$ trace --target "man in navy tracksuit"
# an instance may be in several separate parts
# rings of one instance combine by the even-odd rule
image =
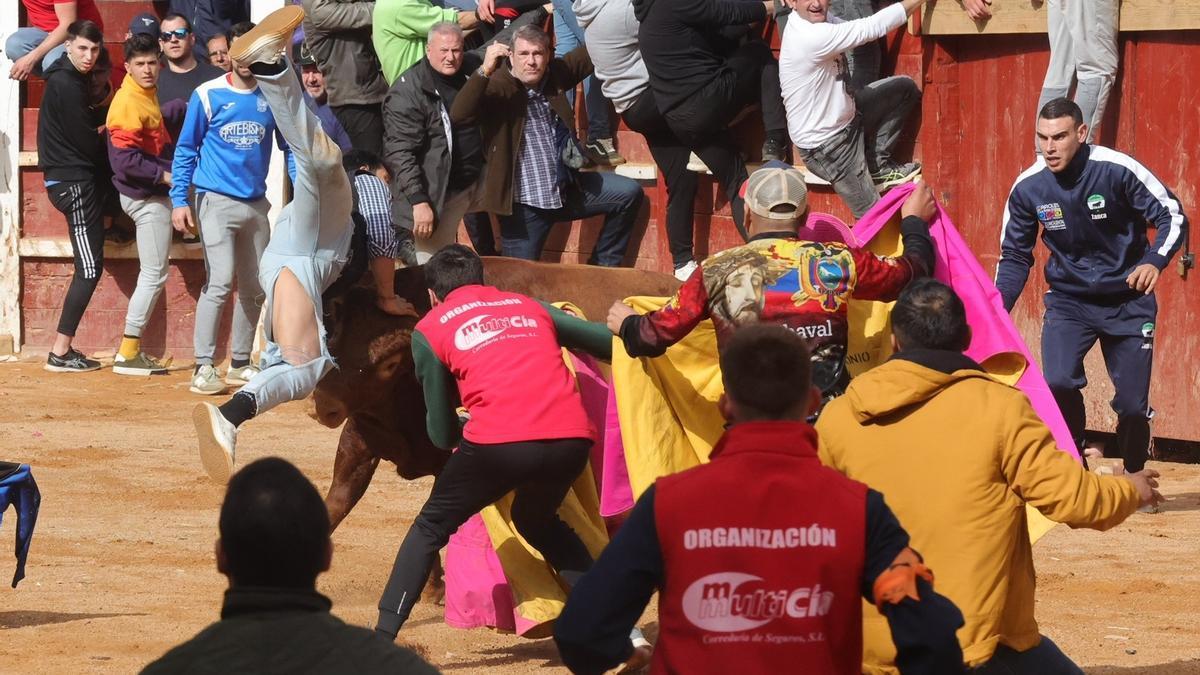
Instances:
[[[1050,290],[1045,296],[1045,315],[1042,338],[1042,358],[1045,375],[1078,447],[1082,449],[1086,418],[1082,388],[1087,384],[1082,360],[1098,339],[1116,394],[1111,404],[1118,417],[1116,444],[1129,472],[1141,471],[1148,457],[1151,409],[1148,400],[1157,307],[1154,291],[1159,276],[1183,242],[1188,222],[1175,195],[1135,159],[1107,148],[1085,144],[1088,128],[1077,105],[1066,99],[1056,99],[1043,106],[1037,122],[1037,138],[1043,156],[1016,179],[1004,213],[1001,254],[995,281],[1007,309],[1014,307],[1027,279],[1039,225],[1050,256],[1044,271]],[[1158,229],[1152,244],[1146,236],[1147,221]]]

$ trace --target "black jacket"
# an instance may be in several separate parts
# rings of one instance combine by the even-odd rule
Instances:
[[[399,76],[388,91],[383,103],[384,135],[384,160],[392,176],[392,209],[394,224],[411,230],[413,226],[412,203],[429,202],[435,214],[440,214],[445,199],[452,161],[451,150],[447,137],[447,126],[450,122],[449,110],[438,93],[428,60],[424,58]],[[461,73],[473,74],[482,64],[482,58],[472,51],[464,55]]]
[[[143,674],[220,673],[313,673],[346,674],[390,673],[412,675],[436,675],[438,671],[411,651],[390,643],[371,630],[348,625],[330,613],[331,601],[315,591],[280,588],[231,588],[226,593],[220,621],[209,626],[187,642],[175,647],[143,670]]]
[[[1175,195],[1140,163],[1125,154],[1101,146],[1083,145],[1064,172],[1054,174],[1041,158],[1018,177],[1012,188],[1003,217],[1001,253],[995,282],[1009,311],[1021,294],[1033,262],[1033,250],[1039,230],[1050,253],[1044,273],[1051,291],[1105,304],[1124,302],[1142,295],[1128,286],[1125,278],[1140,264],[1149,263],[1162,271],[1185,241],[1188,222]],[[1158,229],[1153,245],[1147,241],[1147,221]]]
[[[64,181],[107,180],[111,173],[108,160],[105,136],[97,130],[105,123],[106,109],[91,106],[89,102],[89,76],[78,71],[65,52],[45,73],[46,83],[38,119],[37,142],[40,166],[46,180]]]
[[[633,0],[635,15],[640,22],[639,46],[649,74],[650,84],[660,111],[666,114],[728,68],[722,55],[729,43],[722,29],[731,26],[744,25],[765,20],[768,16],[762,3],[743,0]]]

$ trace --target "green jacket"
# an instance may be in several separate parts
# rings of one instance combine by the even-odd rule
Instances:
[[[440,22],[456,22],[459,14],[457,9],[436,7],[426,0],[376,0],[373,16],[372,41],[382,66],[384,76],[389,86],[404,72],[421,60],[424,56],[428,32],[432,26]]]
[[[422,386],[427,410],[427,431],[432,442],[440,448],[449,449],[456,447],[461,439],[461,425],[457,412],[461,403],[455,378],[435,354],[426,337],[419,331],[413,331],[412,346],[415,372]],[[611,361],[613,336],[605,324],[586,321],[573,316],[547,303],[542,302],[553,321],[559,342],[562,347],[581,350],[606,361]]]
[[[220,620],[206,628],[190,640],[172,649],[141,671],[146,675],[198,673],[255,673],[263,675],[278,673],[366,674],[385,673],[412,675],[436,675],[439,671],[410,650],[394,645],[370,630],[348,625],[330,613],[331,601],[314,590],[252,587],[227,589]]]

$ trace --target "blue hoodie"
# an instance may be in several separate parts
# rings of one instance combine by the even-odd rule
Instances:
[[[1044,273],[1051,290],[1082,299],[1110,303],[1135,294],[1125,281],[1136,266],[1149,262],[1161,271],[1183,244],[1188,222],[1175,195],[1147,169],[1131,157],[1103,146],[1083,145],[1063,172],[1052,173],[1041,158],[1019,176],[1013,186],[1003,215],[1001,257],[997,267],[996,284],[1009,311],[1014,306],[1026,282],[1033,260],[1032,254],[1039,228],[1050,255]],[[1147,240],[1147,221],[1158,229],[1152,246]]]

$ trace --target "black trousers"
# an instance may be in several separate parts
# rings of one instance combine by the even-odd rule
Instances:
[[[675,267],[679,267],[694,259],[694,203],[700,176],[687,168],[690,153],[695,152],[710,169],[729,201],[735,223],[744,240],[747,236],[744,223],[744,208],[739,189],[748,176],[745,164],[727,131],[723,128],[696,145],[683,142],[672,132],[666,120],[657,108],[652,91],[647,88],[621,116],[628,127],[644,136],[656,164],[663,175],[667,190],[666,229],[669,246]]]
[[[66,294],[57,330],[64,335],[73,336],[98,284],[103,268],[104,227],[103,223],[104,207],[109,192],[104,185],[93,181],[63,181],[47,187],[48,196],[53,206],[64,215],[67,221],[74,262],[74,273]]]
[[[1082,390],[1087,384],[1084,368],[1084,357],[1096,342],[1100,342],[1106,368],[1116,390],[1111,405],[1117,416],[1116,446],[1128,473],[1142,470],[1148,457],[1151,434],[1149,421],[1152,414],[1149,397],[1157,305],[1155,295],[1136,295],[1124,302],[1099,305],[1061,293],[1050,292],[1044,296],[1045,314],[1042,336],[1042,362],[1047,383],[1063,414],[1078,449],[1082,451],[1086,424],[1086,409]]]
[[[353,148],[368,151],[379,154],[383,148],[384,130],[381,103],[375,104],[354,104],[335,106],[331,106],[337,119],[349,136]]]
[[[379,605],[379,621],[375,629],[394,636],[407,619],[418,599],[438,554],[453,533],[473,515],[511,491],[516,491],[511,511],[514,525],[523,538],[539,551],[554,570],[581,574],[592,565],[592,557],[578,535],[558,517],[558,509],[571,486],[586,466],[592,442],[588,439],[563,439],[487,445],[476,444],[463,440],[436,479],[429,498],[412,524],[400,548]]]
[[[744,107],[756,103],[760,104],[764,126],[768,137],[775,137],[782,142],[787,140],[787,120],[780,89],[779,64],[770,48],[760,39],[741,44],[726,60],[727,68],[723,70],[711,81],[665,114],[671,129],[680,139],[688,143],[700,144],[712,135],[726,130],[729,124]]]

